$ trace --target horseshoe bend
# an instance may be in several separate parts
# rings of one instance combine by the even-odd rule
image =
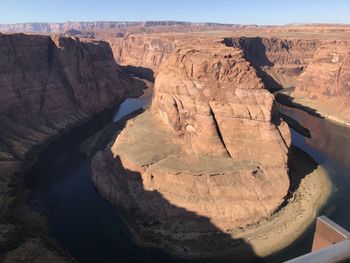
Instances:
[[[93,0],[86,0],[84,5],[79,1],[62,2],[53,9],[46,3],[3,3],[0,9],[0,263],[41,262],[122,263],[256,262],[273,263],[286,262],[339,262],[339,256],[346,260],[350,259],[350,205],[350,132],[350,49],[348,15],[337,24],[328,24],[326,17],[335,15],[339,19],[350,4],[322,3],[311,0],[304,3],[272,3],[252,0],[249,4],[204,0],[194,6],[193,1],[176,1],[176,7],[168,1],[122,1],[99,4]],[[215,21],[244,17],[253,24],[199,22],[163,21],[128,22],[104,21],[110,18],[129,20],[127,13],[146,19],[150,16],[160,19],[178,12],[191,21],[205,21],[213,16]],[[290,13],[303,16],[310,10],[323,23],[289,24]],[[49,14],[53,22],[64,18],[74,22],[51,23],[41,22],[10,24],[14,21],[45,21],[41,13]],[[93,22],[77,22],[77,17],[100,20]],[[270,20],[279,25],[264,25]]]
[[[277,111],[277,103],[251,65],[244,57],[242,50],[217,43],[206,43],[201,45],[180,47],[174,50],[161,65],[156,76],[151,107],[133,118],[125,122],[125,126],[108,148],[96,154],[92,160],[93,182],[103,197],[115,205],[139,242],[159,247],[178,256],[193,259],[213,259],[235,257],[247,259],[268,255],[281,249],[291,243],[309,223],[329,194],[330,186],[328,179],[320,169],[313,171],[304,168],[311,165],[305,160],[301,160],[298,152],[292,147],[289,129]],[[313,173],[309,177],[310,181],[303,181],[298,190],[290,190],[307,173]],[[291,200],[291,192],[299,194],[297,200]],[[312,208],[305,209],[306,204]]]

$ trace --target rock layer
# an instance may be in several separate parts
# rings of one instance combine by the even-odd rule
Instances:
[[[219,45],[208,45],[203,47],[182,47],[173,52],[162,64],[157,75],[151,112],[147,111],[127,124],[126,128],[119,134],[111,149],[97,154],[93,160],[93,180],[100,193],[118,207],[138,238],[147,243],[157,245],[178,255],[193,257],[203,257],[211,253],[216,254],[234,247],[235,239],[230,236],[229,232],[236,228],[246,226],[272,214],[283,201],[289,187],[289,180],[287,170],[287,156],[290,140],[288,128],[275,111],[273,96],[265,90],[262,81],[258,78],[254,69],[244,58],[240,50]]]
[[[13,236],[21,236],[11,243],[12,249],[25,242],[28,225],[19,225],[27,215],[17,215],[21,220],[13,220],[13,212],[20,209],[15,206],[24,205],[23,200],[16,200],[25,194],[17,192],[24,191],[21,187],[22,183],[22,173],[35,162],[36,155],[47,143],[63,133],[69,128],[81,123],[104,109],[116,105],[129,95],[135,94],[140,87],[134,89],[137,81],[122,72],[114,60],[111,48],[105,41],[82,41],[70,38],[16,34],[12,35],[0,34],[0,168],[0,226],[2,230],[0,240],[6,245],[6,249],[0,246],[0,253],[6,253],[8,239],[2,235],[12,229]],[[23,250],[19,249],[8,255],[13,255]],[[42,243],[35,241],[34,245]],[[21,210],[27,211],[26,207]]]
[[[182,131],[186,139],[190,142],[195,153],[219,156],[230,155],[233,159],[248,160],[253,160],[273,166],[285,164],[286,158],[279,149],[276,153],[273,146],[280,145],[282,152],[286,153],[289,142],[285,143],[272,121],[273,117],[279,118],[273,108],[274,104],[272,95],[264,89],[264,85],[256,75],[255,71],[243,57],[240,50],[229,48],[221,48],[220,52],[216,52],[217,47],[211,48],[181,48],[171,56],[162,66],[155,85],[155,93],[152,105],[152,111],[160,116],[173,130]],[[268,156],[272,156],[271,160],[262,160]],[[254,131],[262,131],[254,134]]]
[[[330,42],[329,40],[307,39],[281,39],[273,37],[269,38],[263,37],[236,37],[232,38],[225,38],[223,41],[226,45],[242,49],[244,52],[246,59],[249,60],[258,72],[259,77],[261,77],[268,89],[275,90],[283,88],[294,87],[298,78],[312,59],[314,53],[317,49],[319,47],[326,42]]]
[[[116,61],[121,65],[125,66],[127,70],[138,75],[145,77],[150,80],[154,81],[154,75],[156,74],[161,63],[175,48],[178,41],[173,36],[151,35],[127,35],[122,38],[109,38],[108,41],[110,44]]]
[[[342,43],[330,44],[321,46],[316,52],[312,61],[305,71],[298,80],[295,91],[293,95],[299,97],[306,99],[305,103],[309,106],[319,111],[324,114],[333,116],[342,120],[349,122],[350,120],[350,111],[348,106],[350,101],[350,45],[347,41]]]
[[[0,125],[1,135],[1,152],[3,167],[14,164],[20,160],[25,160],[30,150],[36,145],[44,142],[64,129],[95,114],[103,109],[116,104],[132,91],[133,80],[122,72],[113,59],[112,52],[107,42],[83,42],[69,38],[39,36],[18,34],[19,35],[0,35],[0,83],[1,89],[0,104],[1,120]],[[6,169],[2,169],[2,173],[6,173]]]

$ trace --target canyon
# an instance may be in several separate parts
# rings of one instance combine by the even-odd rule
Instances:
[[[142,247],[154,246],[181,258],[200,260],[225,260],[240,255],[242,261],[256,261],[282,249],[299,237],[311,222],[330,194],[331,184],[324,173],[309,159],[292,146],[289,128],[279,112],[279,105],[271,92],[281,91],[291,103],[315,109],[323,116],[346,122],[349,114],[347,105],[349,98],[349,47],[346,33],[349,29],[345,26],[313,26],[265,27],[230,25],[170,22],[139,23],[106,22],[53,24],[24,24],[0,26],[0,31],[38,33],[42,35],[24,34],[0,34],[1,138],[0,142],[1,190],[1,244],[4,262],[11,262],[21,257],[57,262],[74,262],[73,258],[40,230],[40,234],[33,234],[42,220],[25,205],[26,191],[22,185],[24,173],[36,162],[38,154],[48,145],[71,129],[88,121],[101,112],[107,112],[127,98],[141,95],[150,82],[154,82],[153,96],[150,108],[122,121],[122,129],[113,133],[106,148],[95,153],[91,163],[93,183],[103,198],[113,204],[128,226],[137,243]],[[27,234],[18,236],[24,229]],[[45,36],[53,32],[61,34]]]
[[[32,250],[39,246],[44,247],[37,257],[42,256],[48,248],[42,245],[43,241],[37,237],[30,238],[25,235],[20,238],[16,237],[26,229],[26,206],[21,204],[20,200],[25,191],[22,187],[23,174],[29,167],[35,163],[37,154],[48,144],[79,123],[83,123],[102,110],[113,107],[129,96],[136,96],[142,94],[143,83],[123,73],[115,62],[108,43],[101,41],[82,41],[56,36],[41,36],[18,34],[11,35],[5,34],[0,34],[0,79],[1,91],[0,102],[1,120],[0,124],[1,136],[0,144],[1,186],[1,225],[4,236],[1,240],[3,249],[12,248],[19,244]],[[18,253],[25,249],[18,248]],[[12,258],[10,253],[8,261]]]

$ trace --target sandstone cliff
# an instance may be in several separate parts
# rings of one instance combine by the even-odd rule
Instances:
[[[274,155],[274,147],[258,146],[262,143],[280,144],[282,149],[288,146],[279,135],[278,130],[273,128],[271,124],[273,117],[279,118],[273,108],[274,104],[272,95],[264,89],[264,85],[248,62],[243,58],[243,54],[240,50],[231,48],[220,48],[220,52],[216,52],[217,46],[211,48],[182,48],[178,50],[162,65],[155,84],[155,92],[152,107],[153,112],[161,116],[163,120],[175,130],[182,130],[196,153],[224,156],[227,154],[234,159],[248,159],[263,162],[262,158]],[[276,150],[276,157],[265,162],[272,165],[275,161],[278,166],[285,163],[286,158]],[[247,129],[247,123],[254,123],[254,127],[265,126],[261,130],[267,132],[264,134],[246,134],[252,132],[253,128]],[[268,130],[271,130],[271,135],[266,137]],[[273,141],[274,136],[277,141]]]
[[[244,52],[246,59],[250,61],[257,71],[260,78],[261,77],[268,89],[275,90],[282,88],[294,87],[299,76],[310,62],[312,59],[314,53],[324,42],[330,42],[329,40],[309,39],[281,39],[273,37],[269,38],[263,37],[235,37],[233,38],[225,38],[223,41],[226,45],[242,49]]]
[[[1,121],[0,125],[1,135],[1,154],[3,163],[2,167],[13,166],[17,167],[17,161],[26,159],[28,153],[32,147],[45,141],[65,128],[91,116],[96,113],[121,101],[132,89],[133,80],[121,72],[119,68],[113,59],[112,52],[107,42],[82,42],[69,38],[38,36],[19,35],[0,35],[0,80],[1,90],[0,103]]]
[[[118,64],[125,66],[127,70],[147,78],[148,79],[154,81],[154,76],[163,60],[174,50],[178,41],[175,37],[167,35],[164,36],[160,35],[153,35],[128,35],[122,38],[109,38],[108,41],[110,43],[115,59]]]
[[[244,59],[242,51],[220,45],[207,44],[203,46],[178,48],[162,63],[156,78],[152,110],[144,113],[127,123],[126,127],[118,136],[111,148],[97,154],[93,160],[93,180],[97,188],[104,197],[116,205],[137,237],[141,241],[158,246],[179,256],[199,258],[222,255],[229,251],[244,249],[245,243],[231,236],[233,230],[254,223],[265,217],[269,217],[282,203],[289,188],[287,163],[290,140],[288,128],[275,111],[273,96],[267,91],[251,65]]]
[[[282,88],[295,87],[298,78],[312,60],[314,54],[321,45],[334,42],[326,39],[302,39],[294,38],[285,39],[273,37],[234,37],[232,38],[225,38],[221,41],[228,46],[240,49],[244,52],[245,59],[247,59],[255,69],[267,88],[274,91]],[[174,35],[166,34],[134,34],[119,38],[108,38],[108,42],[111,44],[116,61],[120,64],[125,66],[131,72],[145,76],[150,79],[156,75],[161,64],[176,47],[186,46],[190,43],[193,45],[203,45],[203,39],[211,37],[202,35],[192,35],[178,34]]]
[[[331,116],[340,121],[350,123],[350,111],[349,107],[350,97],[350,47],[349,42],[341,42],[337,43],[324,45],[318,48],[310,64],[298,80],[293,96],[298,97],[298,101],[318,111],[322,114]]]
[[[17,198],[24,195],[16,192],[21,185],[21,175],[35,160],[36,153],[47,143],[73,126],[86,120],[106,108],[116,105],[127,96],[135,92],[134,88],[135,80],[124,74],[115,62],[110,46],[106,42],[100,41],[85,42],[69,38],[16,34],[12,35],[0,34],[0,168],[0,192],[0,225],[2,230],[13,229],[20,231],[22,238],[25,231],[11,219],[13,200],[18,205]],[[7,239],[1,236],[1,254],[8,248]],[[18,245],[25,240],[20,238],[13,241]]]

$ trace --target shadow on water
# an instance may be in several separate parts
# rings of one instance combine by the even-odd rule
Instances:
[[[260,77],[266,86],[271,92],[283,89],[282,85],[277,82],[274,78],[262,69],[264,67],[273,67],[274,63],[270,61],[266,54],[266,47],[261,37],[240,37],[238,38],[224,38],[222,43],[229,47],[234,47],[243,50],[244,56],[251,64],[257,72],[258,77]]]
[[[297,108],[302,110],[317,118],[324,119],[324,117],[317,112],[317,110],[307,106],[301,104],[294,101],[295,99],[287,93],[293,92],[294,88],[290,88],[287,92],[286,88],[284,91],[275,93],[275,97],[276,101],[283,105],[288,106],[293,108]]]
[[[155,79],[154,73],[152,69],[139,66],[134,66],[128,65],[126,66],[120,66],[124,72],[133,75],[143,78],[154,83]]]
[[[90,158],[80,152],[80,146],[85,140],[98,131],[107,129],[112,132],[106,124],[111,122],[113,117],[113,111],[109,110],[101,114],[84,125],[73,129],[63,137],[48,147],[40,154],[38,162],[26,176],[25,185],[31,189],[28,202],[35,210],[48,215],[48,223],[49,233],[62,247],[68,251],[80,262],[174,262],[189,262],[182,259],[172,257],[159,249],[149,248],[142,248],[136,245],[129,230],[119,215],[114,206],[104,200],[94,187],[91,180],[92,175]],[[160,203],[163,211],[169,210],[173,211],[173,217],[169,218],[170,222],[179,221],[182,217],[190,221],[180,223],[179,227],[195,228],[199,227],[203,230],[215,229],[208,218],[202,217],[181,208],[174,207],[158,193],[143,191],[143,197],[150,202],[155,199]],[[236,262],[257,262],[258,260],[249,244],[241,240],[232,240],[231,237],[221,232],[216,230],[217,240],[226,240],[228,244],[235,245],[239,244],[241,250],[235,255],[241,255],[241,261],[236,261],[237,256],[233,256]],[[128,113],[127,107],[130,113],[135,110],[133,99],[124,102],[119,108],[124,110],[122,116]],[[124,122],[111,124],[114,130],[113,136],[124,126]],[[140,176],[134,173],[130,175],[138,187],[142,187]],[[214,246],[207,240],[201,240],[201,245]],[[148,228],[147,222],[154,223],[155,219],[145,221],[144,229]],[[98,143],[107,144],[106,140]],[[136,210],[133,213],[142,213]],[[143,111],[137,111],[134,115]]]

